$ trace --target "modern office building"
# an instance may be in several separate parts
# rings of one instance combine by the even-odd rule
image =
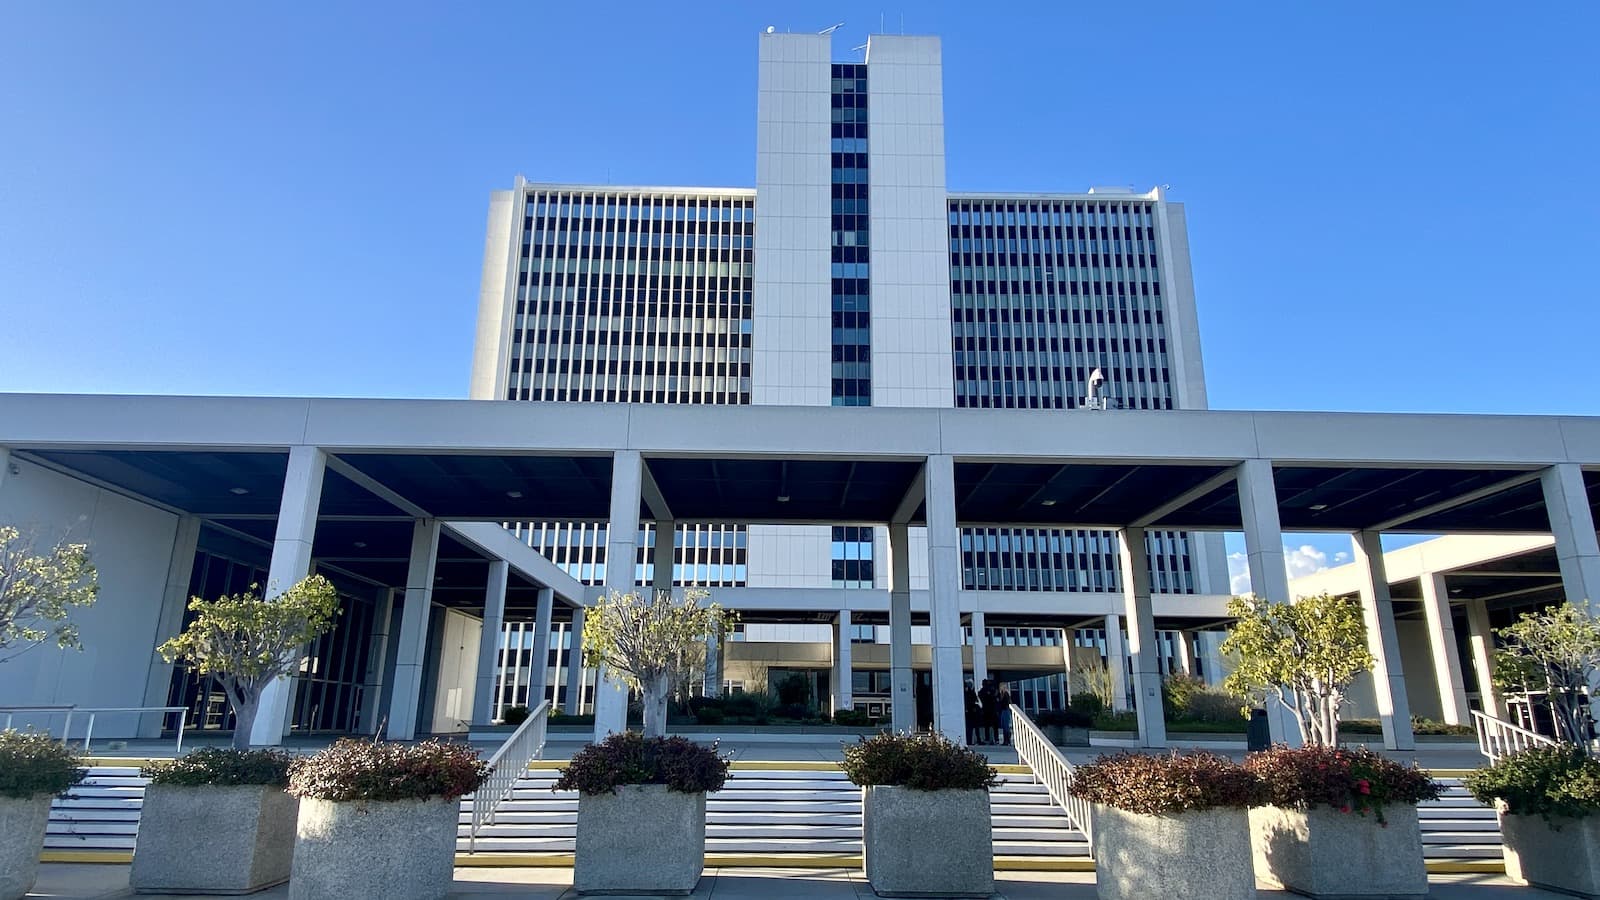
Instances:
[[[269,594],[316,570],[339,587],[344,612],[295,676],[275,685],[255,726],[257,743],[279,743],[287,733],[457,732],[493,721],[505,705],[547,698],[569,710],[593,708],[599,733],[621,727],[622,693],[584,673],[575,650],[585,611],[604,590],[703,584],[744,617],[743,630],[710,655],[705,689],[742,688],[763,671],[801,673],[836,707],[890,713],[897,728],[926,723],[960,738],[961,680],[993,673],[1017,684],[1024,706],[1058,706],[1073,661],[1105,658],[1117,707],[1134,707],[1140,744],[1162,746],[1161,678],[1177,670],[1217,677],[1216,637],[1227,620],[1223,532],[1242,532],[1255,592],[1288,602],[1283,531],[1351,532],[1356,566],[1301,585],[1361,594],[1379,669],[1365,687],[1394,747],[1410,745],[1407,707],[1458,718],[1475,691],[1484,648],[1455,646],[1526,603],[1600,596],[1594,508],[1600,501],[1600,421],[1594,418],[1329,414],[1208,411],[1183,207],[1160,191],[996,194],[950,191],[945,181],[940,45],[935,38],[873,36],[863,63],[836,63],[826,36],[771,34],[760,37],[755,188],[644,188],[518,183],[491,198],[470,401],[0,395],[0,522],[88,541],[101,574],[100,602],[80,616],[84,652],[40,648],[4,664],[0,707],[137,707],[151,712],[103,713],[94,733],[110,737],[231,724],[218,690],[154,654],[185,623],[185,599],[264,584]],[[1524,550],[1383,557],[1381,533],[1517,536]],[[1526,565],[1543,577],[1531,594],[1502,587]],[[17,720],[61,729],[59,713],[34,710]]]
[[[1205,408],[1206,394],[1183,208],[1160,190],[1003,194],[950,191],[945,181],[942,51],[935,37],[873,36],[862,63],[837,63],[828,35],[764,34],[759,38],[756,187],[625,187],[517,182],[491,199],[470,396],[495,401],[810,405],[1068,410],[1092,401],[1121,410]],[[674,583],[713,587],[888,588],[887,530],[858,525],[776,526],[679,522]],[[972,527],[962,531],[963,588],[991,592],[1099,592],[1119,589],[1116,538],[1110,531]],[[1217,536],[1160,531],[1147,538],[1154,587],[1163,593],[1224,593],[1225,563]],[[605,581],[604,523],[542,522],[517,525],[530,544],[588,584]],[[634,562],[641,584],[653,581],[653,525],[645,525]],[[1175,661],[1191,645],[1163,635]],[[913,556],[911,578],[926,580],[921,554]],[[999,646],[1018,632],[1000,630]]]

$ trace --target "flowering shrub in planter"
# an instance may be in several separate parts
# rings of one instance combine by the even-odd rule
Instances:
[[[937,734],[882,733],[845,746],[842,767],[850,780],[863,788],[863,845],[865,877],[880,896],[989,896],[994,890],[992,835],[989,789],[997,783],[996,772],[984,755]]]
[[[1506,757],[1467,776],[1466,787],[1480,802],[1495,803],[1500,823],[1507,874],[1519,881],[1585,897],[1600,897],[1600,791],[1600,760],[1589,758],[1581,747],[1570,745],[1531,748]]]
[[[173,762],[148,765],[142,771],[151,781],[144,793],[130,883],[140,893],[247,893],[282,883],[290,877],[299,801],[285,792],[292,756],[278,750],[198,749]]]
[[[25,896],[33,887],[42,850],[52,798],[65,792],[84,778],[79,755],[48,735],[5,730],[0,732],[0,900],[14,900]]]
[[[1298,748],[1277,747],[1247,756],[1244,767],[1260,777],[1267,790],[1269,805],[1249,810],[1256,875],[1279,886],[1314,897],[1403,897],[1427,895],[1427,883],[1416,804],[1439,797],[1439,786],[1422,770],[1396,762],[1367,749],[1309,746]]]
[[[460,797],[477,789],[492,771],[475,750],[465,744],[433,741],[411,744],[342,739],[315,755],[297,759],[289,766],[289,793],[301,798],[290,887],[291,900],[344,896],[379,896],[409,900],[444,897],[452,882]]]
[[[1196,896],[1196,885],[1204,885],[1204,896],[1218,900],[1255,900],[1255,880],[1252,873],[1250,831],[1247,808],[1267,802],[1267,789],[1258,776],[1223,756],[1209,753],[1150,755],[1127,752],[1102,757],[1075,769],[1069,792],[1095,804],[1095,842],[1097,893],[1102,900],[1140,900],[1144,898]]]
[[[578,751],[554,784],[554,789],[580,792],[573,885],[579,893],[691,894],[704,868],[706,795],[725,786],[730,762],[718,754],[715,746],[705,747],[681,737],[648,737],[625,731]]]

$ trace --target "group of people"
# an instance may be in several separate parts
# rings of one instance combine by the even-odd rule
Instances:
[[[968,745],[1010,745],[1012,736],[1012,697],[1009,686],[993,678],[983,680],[981,687],[975,690],[972,680],[965,681],[965,720]]]

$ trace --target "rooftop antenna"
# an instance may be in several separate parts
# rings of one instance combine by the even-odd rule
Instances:
[[[845,24],[844,22],[839,22],[820,31],[818,35],[830,35]]]
[[[765,34],[773,34],[776,30],[775,26],[769,25],[765,30]]]

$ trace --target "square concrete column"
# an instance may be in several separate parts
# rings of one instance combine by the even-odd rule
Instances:
[[[1237,482],[1252,594],[1273,603],[1291,602],[1280,518],[1271,461],[1266,459],[1249,459],[1237,468]],[[1271,696],[1265,702],[1272,742],[1298,746],[1302,741],[1298,724],[1291,710]]]
[[[1588,501],[1586,488],[1581,467],[1571,462],[1549,467],[1541,473],[1541,481],[1565,595],[1568,602],[1579,603],[1589,600],[1600,606],[1600,542],[1597,538],[1594,516]]]
[[[1414,750],[1415,741],[1411,726],[1409,702],[1403,672],[1391,598],[1379,532],[1363,531],[1353,535],[1353,562],[1363,574],[1360,594],[1369,650],[1375,661],[1373,674],[1374,690],[1382,727],[1385,747],[1392,750]]]
[[[1172,632],[1178,672],[1184,675],[1193,676],[1195,672],[1195,648],[1193,642],[1194,636],[1193,632],[1179,630]]]
[[[672,520],[659,520],[655,522],[654,535],[655,542],[652,555],[652,588],[657,591],[671,591],[674,583],[675,554],[675,545],[677,534],[677,523]]]
[[[1166,747],[1161,678],[1151,596],[1150,575],[1144,528],[1126,528],[1119,531],[1119,557],[1125,614],[1128,623],[1129,649],[1133,664],[1133,682],[1138,731],[1141,747]]]
[[[264,598],[272,600],[310,574],[312,549],[326,463],[326,455],[319,447],[297,446],[290,450]],[[270,683],[261,696],[250,738],[252,746],[279,746],[290,724],[291,702],[294,693],[292,677],[281,677]]]
[[[504,560],[490,560],[487,576],[484,610],[477,663],[472,718],[473,726],[486,726],[491,724],[498,711],[497,692],[498,677],[501,670],[500,644],[504,634],[504,611],[509,575],[509,564]],[[530,706],[537,705],[530,695]]]
[[[632,450],[619,450],[614,453],[612,485],[607,541],[605,589],[609,593],[627,593],[636,590],[636,573],[643,464],[640,452]],[[595,718],[593,736],[598,741],[613,733],[625,731],[629,693],[626,686],[603,669],[597,675],[594,705]]]
[[[1123,637],[1121,616],[1116,614],[1106,615],[1104,626],[1106,634],[1106,664],[1112,683],[1112,711],[1129,711],[1126,650]]]
[[[934,728],[953,741],[964,744],[966,737],[963,688],[962,632],[960,618],[961,564],[955,498],[953,456],[934,455],[927,458],[925,469],[925,501],[929,547],[929,602],[932,650]]]
[[[586,678],[583,662],[583,652],[582,648],[585,613],[584,607],[578,606],[572,612],[571,634],[566,676],[567,692],[565,711],[568,715],[580,715],[582,711],[582,699]]]
[[[1064,629],[1060,629],[1060,638],[1063,655],[1063,690],[1064,700],[1069,703],[1072,697],[1073,685],[1072,677],[1073,671],[1073,654],[1076,629]]]
[[[394,683],[391,689],[387,735],[390,740],[413,740],[419,726],[419,707],[422,690],[422,677],[426,661],[431,613],[431,594],[434,583],[441,524],[435,519],[418,519],[414,523],[394,674]]]
[[[903,524],[892,524],[888,527],[891,565],[890,598],[891,726],[896,731],[913,731],[917,726],[913,681],[910,599],[909,527]]]
[[[11,456],[9,448],[0,447],[0,489],[3,489],[6,481],[10,475]]]
[[[1493,683],[1495,642],[1485,601],[1481,599],[1470,599],[1466,604],[1469,632],[1469,646],[1476,679],[1479,686],[1480,702],[1483,712],[1495,718],[1504,718],[1504,710]]]
[[[181,633],[184,612],[190,597],[189,589],[197,551],[201,520],[193,516],[183,516],[178,519],[159,618],[151,646],[158,646]],[[153,654],[146,685],[144,706],[167,706],[171,689],[173,664],[165,662],[159,654]],[[154,713],[140,716],[139,737],[151,739],[159,738],[168,714]],[[0,458],[0,470],[7,468],[8,463]]]
[[[1222,636],[1213,632],[1195,635],[1196,644],[1205,672],[1205,678],[1208,685],[1217,686],[1224,680],[1225,673],[1222,655],[1219,648]]]
[[[852,656],[852,620],[850,610],[839,610],[833,625],[834,646],[832,680],[832,707],[835,714],[842,710],[849,710],[853,708]]]
[[[539,703],[549,699],[550,669],[550,639],[552,624],[554,595],[552,588],[541,588],[537,594],[534,643],[530,665],[529,696],[529,708],[536,708]]]
[[[969,629],[971,642],[972,671],[975,689],[981,689],[982,684],[989,676],[987,661],[988,644],[984,612],[975,610],[970,615]]]
[[[1439,692],[1443,720],[1448,724],[1465,724],[1470,718],[1457,640],[1445,577],[1441,574],[1424,572],[1420,579],[1422,600],[1432,661]]]
[[[358,728],[361,734],[376,734],[381,712],[384,708],[384,679],[394,604],[397,592],[394,588],[385,588],[378,591],[363,683],[363,699]]]

